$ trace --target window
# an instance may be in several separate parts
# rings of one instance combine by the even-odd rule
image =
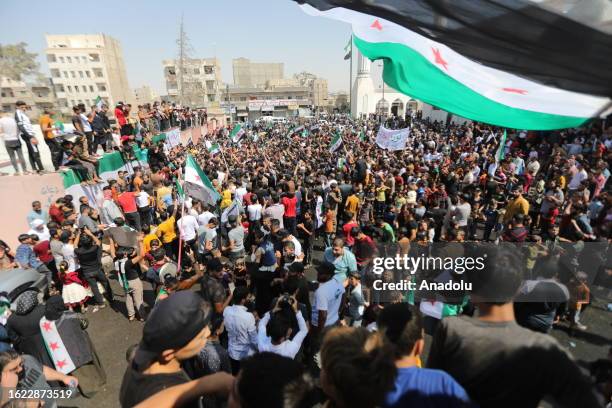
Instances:
[[[77,86],[74,87],[76,93],[77,93],[81,92],[79,91],[79,87]]]
[[[69,56],[67,56],[66,59],[67,63],[72,63],[72,58]]]
[[[86,86],[82,86],[82,88],[83,92],[87,92],[87,87]]]
[[[68,73],[67,71],[63,71],[64,78],[69,78]]]
[[[76,104],[75,100],[71,100],[71,105],[73,106],[77,105]]]
[[[68,85],[67,86],[68,92],[71,93],[72,93],[72,86]]]
[[[55,54],[47,54],[47,61],[53,63],[57,61]]]
[[[59,62],[62,63],[66,62],[65,61],[64,57],[60,56],[59,58]]]
[[[89,54],[89,60],[93,62],[98,62],[100,61],[100,57],[99,54],[95,54],[91,53],[93,54]]]
[[[84,102],[82,100],[78,100],[78,104],[82,104]]]
[[[94,88],[93,85],[89,85],[89,91],[93,93],[94,92]]]
[[[55,88],[57,92],[65,92],[64,86],[61,84],[55,84]]]
[[[79,76],[82,80],[84,78],[84,74],[83,71],[79,71]]]
[[[205,66],[204,68],[205,74],[212,74],[214,71],[214,67],[212,66]]]
[[[76,76],[75,71],[70,71],[71,76],[72,78],[76,78]]]
[[[54,78],[60,78],[60,71],[57,69],[51,69],[50,72],[51,72],[51,76]]]
[[[194,74],[198,75],[200,74],[200,70],[199,68],[195,68],[194,70]]]
[[[98,68],[94,68],[93,73],[94,71],[94,76],[98,78],[102,78],[103,77],[103,73],[102,69]]]
[[[103,92],[105,92],[107,90],[105,84],[101,83],[97,83],[99,84],[96,84],[98,89],[98,91]]]
[[[90,71],[85,71],[85,74],[87,78],[90,78]]]

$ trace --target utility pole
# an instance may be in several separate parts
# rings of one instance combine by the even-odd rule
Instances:
[[[193,89],[186,89],[186,87],[193,87],[193,82],[188,80],[190,75],[189,70],[190,62],[193,51],[188,37],[185,30],[183,16],[181,15],[179,34],[177,41],[178,51],[177,73],[178,77],[179,97],[179,101],[181,105],[190,104],[194,102]]]

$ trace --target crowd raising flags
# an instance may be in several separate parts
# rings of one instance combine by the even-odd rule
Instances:
[[[594,81],[588,92],[576,92],[571,85],[576,83],[572,74],[546,78],[524,75],[522,67],[498,61],[475,60],[473,55],[464,55],[468,47],[451,47],[426,35],[427,28],[411,21],[405,10],[417,4],[430,2],[394,2],[387,0],[375,3],[362,1],[339,1],[313,0],[300,7],[308,14],[327,17],[352,24],[354,43],[364,56],[372,60],[384,59],[383,79],[387,84],[405,94],[462,117],[499,126],[522,129],[546,130],[581,126],[588,120],[602,115],[612,106],[610,85],[612,81],[610,72],[598,69],[592,75],[599,75],[602,81]],[[608,54],[602,58],[612,66],[612,40],[610,35],[596,35],[599,41],[594,47]],[[474,0],[473,7],[481,4],[495,3],[482,0]],[[484,48],[489,47],[484,34],[481,38]],[[586,28],[578,33],[594,34]],[[526,22],[519,27],[528,27],[534,24]],[[422,12],[433,13],[432,9],[420,10]],[[519,0],[509,0],[509,3],[519,3]],[[449,3],[448,9],[452,9],[455,3]],[[575,27],[575,23],[568,23],[567,27]],[[515,48],[528,48],[515,44]],[[535,55],[533,60],[542,60]],[[573,48],[565,51],[575,52]]]

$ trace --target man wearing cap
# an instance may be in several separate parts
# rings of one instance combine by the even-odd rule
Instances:
[[[199,295],[191,291],[180,291],[170,296],[157,304],[144,325],[142,339],[124,375],[120,391],[120,404],[124,407],[132,407],[156,393],[172,386],[187,383],[190,379],[181,367],[181,363],[195,356],[205,345],[210,333],[209,324],[212,312],[209,304],[203,301]],[[195,400],[190,404],[181,406],[186,407],[200,407],[199,401]]]
[[[28,232],[28,234],[38,236],[39,240],[44,241],[49,240],[50,238],[49,230],[42,219],[34,219],[30,224],[31,228]]]

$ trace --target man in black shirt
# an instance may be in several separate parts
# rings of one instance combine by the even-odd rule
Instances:
[[[104,288],[106,296],[109,302],[113,302],[113,294],[108,280],[102,270],[101,258],[102,252],[100,241],[86,226],[82,229],[84,236],[79,236],[79,246],[74,251],[81,266],[81,271],[84,278],[90,286],[92,290],[96,304],[93,312],[105,307],[104,299],[98,288],[98,281],[102,284]],[[81,235],[80,231],[76,234]]]
[[[189,382],[190,379],[181,367],[181,363],[197,355],[205,345],[211,333],[209,327],[212,311],[209,303],[203,301],[199,295],[191,291],[180,291],[159,302],[151,313],[144,326],[142,339],[124,375],[120,391],[120,403],[122,407],[133,407],[153,395],[167,388]],[[200,400],[194,400],[189,403],[181,406],[186,407],[201,407]],[[234,380],[228,375],[224,379],[228,386]]]

